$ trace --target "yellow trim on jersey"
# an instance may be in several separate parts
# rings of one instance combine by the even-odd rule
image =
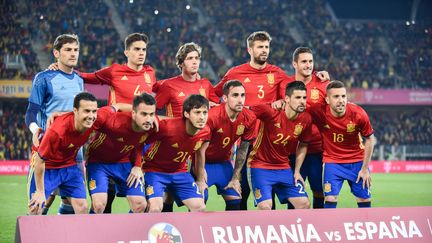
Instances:
[[[111,86],[110,85],[109,90],[111,98],[111,104],[116,104],[116,96],[114,88]]]
[[[251,152],[250,153],[248,157],[247,164],[248,167],[250,167],[250,164],[252,160],[254,155],[256,154],[258,149],[260,146],[261,145],[264,132],[264,122],[261,122],[260,125],[256,141]]]
[[[151,148],[151,149],[145,159],[150,160],[152,160],[157,152],[159,147],[161,143],[161,141],[156,141],[152,147]]]
[[[170,104],[169,102],[166,107],[166,112],[168,117],[174,117],[172,106],[171,102]]]
[[[88,156],[92,150],[94,150],[102,144],[105,140],[107,136],[105,133],[100,133],[99,137],[95,140],[91,142],[88,146],[86,151],[85,158],[88,158]]]

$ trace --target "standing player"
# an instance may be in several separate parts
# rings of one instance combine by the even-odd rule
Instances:
[[[199,152],[205,160],[205,169],[203,160],[196,161],[197,177],[197,183],[202,189],[216,185],[218,193],[223,197],[226,203],[226,210],[240,210],[240,196],[241,192],[239,180],[240,180],[240,169],[235,175],[230,159],[231,152],[233,144],[241,137],[240,147],[237,151],[236,162],[236,167],[244,164],[250,142],[254,139],[255,119],[254,113],[247,109],[243,109],[245,98],[245,90],[242,83],[236,79],[225,83],[223,89],[224,93],[223,98],[224,103],[218,106],[212,108],[209,112],[209,117],[207,123],[211,131],[211,140],[203,144]],[[207,202],[208,192],[209,191],[205,190],[205,198]]]
[[[185,98],[192,94],[199,94],[209,99],[211,102],[218,103],[219,99],[214,92],[213,88],[209,80],[204,78],[199,78],[198,74],[201,57],[201,47],[195,43],[191,42],[180,46],[176,54],[176,63],[181,73],[180,75],[164,80],[158,82],[154,85],[153,90],[156,93],[157,109],[162,109],[165,107],[167,117],[182,117],[182,109]],[[165,196],[163,212],[173,212],[173,200],[168,193]]]
[[[248,52],[250,56],[249,62],[232,68],[228,71],[219,83],[215,87],[215,93],[219,96],[223,96],[223,85],[230,80],[237,80],[241,81],[245,89],[246,95],[245,106],[252,106],[260,104],[273,102],[282,97],[278,97],[278,92],[281,82],[289,78],[288,77],[285,72],[280,68],[267,62],[269,56],[271,37],[266,31],[258,31],[253,33],[248,37],[246,42]],[[250,189],[247,180],[247,172],[246,168],[243,168],[242,173],[242,189],[241,210],[247,210],[247,201],[250,193]]]
[[[300,169],[307,151],[307,144],[311,138],[311,128],[312,120],[309,114],[304,112],[306,108],[306,88],[302,81],[295,81],[287,84],[285,100],[286,104],[283,111],[277,111],[272,109],[270,105],[264,104],[251,107],[257,117],[261,121],[257,138],[252,151],[249,156],[248,163],[250,162],[252,187],[257,205],[259,210],[268,210],[272,208],[272,190],[276,193],[281,203],[286,203],[289,201],[296,208],[309,208],[310,204],[304,189],[304,182],[300,174]],[[295,170],[293,174],[288,161],[288,157],[290,154],[290,147],[299,143],[297,149]]]
[[[284,85],[296,80],[301,81],[306,85],[307,91],[307,107],[309,108],[317,104],[321,104],[324,102],[326,94],[326,87],[329,81],[321,81],[315,73],[313,73],[314,67],[313,53],[311,49],[306,47],[297,47],[293,54],[292,64],[295,70],[295,75],[290,77],[288,80],[284,81]],[[308,152],[301,169],[301,174],[304,180],[308,179],[313,195],[313,208],[324,208],[324,198],[322,186],[322,139],[319,130],[314,123],[312,126],[312,140],[308,145]],[[296,147],[293,147],[291,153],[293,154],[290,156],[291,166],[294,168],[295,154]],[[280,96],[285,93],[285,89],[280,89],[279,92]]]
[[[351,188],[351,192],[356,196],[358,207],[371,207],[371,196],[370,192],[371,178],[368,166],[373,152],[374,142],[373,130],[367,114],[361,107],[351,103],[347,103],[346,89],[343,83],[339,81],[333,81],[328,84],[327,89],[326,103],[321,106],[314,106],[309,110],[312,115],[315,123],[322,134],[324,151],[323,156],[324,168],[323,183],[325,199],[324,208],[336,208],[337,204],[338,196],[344,181],[347,180]],[[362,139],[365,139],[364,145]]]
[[[29,104],[26,113],[25,121],[33,135],[32,140],[33,141],[32,154],[36,151],[39,144],[39,138],[46,129],[46,123],[52,112],[57,111],[72,111],[74,96],[83,91],[83,79],[75,72],[74,68],[77,64],[79,56],[79,43],[78,36],[69,34],[61,34],[55,40],[53,46],[53,53],[57,61],[58,70],[48,70],[38,73],[33,80],[31,93],[29,99]],[[60,205],[59,210],[59,214],[68,214],[73,213],[72,206],[64,199]],[[49,208],[56,195],[52,195],[45,206],[43,214],[47,214]],[[76,159],[80,164],[83,159],[82,150],[80,150]],[[33,160],[30,164],[34,164]]]
[[[182,117],[182,108],[185,98],[192,94],[199,94],[205,97],[211,101],[216,103],[220,102],[218,96],[214,93],[212,85],[208,79],[202,78],[198,78],[198,74],[201,56],[201,47],[192,42],[182,45],[178,50],[176,56],[176,63],[181,73],[180,75],[160,81],[154,87],[153,91],[156,93],[157,109],[161,109],[166,108],[166,115],[169,117]]]
[[[61,196],[70,197],[72,206],[75,213],[80,214],[87,212],[86,193],[83,174],[77,165],[76,158],[78,152],[81,146],[85,144],[93,130],[105,122],[110,113],[109,111],[113,107],[107,107],[97,110],[97,100],[92,94],[84,92],[76,95],[73,105],[73,112],[69,112],[57,118],[51,126],[46,132],[37,151],[33,156],[34,163],[32,169],[29,173],[30,178],[29,193],[29,214],[41,214],[46,200],[46,195],[50,195],[56,188],[59,188]]]
[[[160,122],[159,132],[153,138],[154,142],[145,155],[145,161],[143,167],[145,173],[146,189],[146,194],[149,206],[149,212],[161,212],[163,207],[163,194],[166,190],[173,195],[177,203],[186,205],[190,211],[205,211],[205,205],[203,196],[200,192],[198,187],[192,176],[188,171],[188,167],[187,162],[210,136],[210,132],[206,124],[208,116],[209,103],[207,99],[202,96],[197,94],[192,94],[186,99],[183,105],[183,117],[164,120]]]
[[[87,170],[88,186],[92,201],[92,208],[95,213],[103,213],[107,202],[107,193],[109,178],[114,179],[119,194],[126,195],[132,212],[137,213],[144,212],[146,205],[144,189],[144,180],[141,168],[142,164],[142,150],[145,142],[152,133],[153,124],[155,120],[155,99],[150,95],[145,92],[134,98],[132,112],[121,112],[113,114],[98,131],[97,135],[93,139],[88,148]],[[134,161],[133,166],[131,161]]]

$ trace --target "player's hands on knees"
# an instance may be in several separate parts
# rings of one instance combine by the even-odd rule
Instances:
[[[234,189],[240,196],[241,194],[241,185],[238,179],[233,178],[227,185],[224,189],[226,190],[230,188]]]
[[[32,215],[41,215],[45,204],[46,199],[45,198],[45,194],[44,192],[36,191],[35,192],[32,196],[30,201],[28,205],[29,209],[29,213]]]
[[[131,170],[131,171],[127,179],[127,185],[130,189],[133,185],[136,189],[140,183],[142,187],[144,184],[144,175],[140,166],[134,166]]]
[[[197,180],[196,183],[198,187],[198,189],[203,196],[203,198],[205,194],[204,194],[206,189],[208,189],[208,187],[207,183],[203,180]]]
[[[316,76],[323,82],[331,79],[330,78],[330,77],[328,72],[326,71],[320,71],[316,73]]]
[[[276,101],[275,101],[271,103],[271,107],[276,110],[283,110],[285,106],[285,103],[283,99],[281,99]]]
[[[294,183],[297,188],[298,182],[301,182],[304,188],[306,188],[306,185],[303,178],[300,173],[301,172],[294,172]]]
[[[53,63],[49,65],[47,69],[47,70],[51,70],[55,71],[59,70],[58,64],[57,63]]]
[[[357,184],[362,178],[362,188],[365,189],[365,187],[370,188],[371,186],[371,176],[369,171],[368,168],[363,168],[359,171],[358,176],[356,182]]]
[[[32,142],[35,147],[39,147],[40,141],[39,142],[39,137],[42,131],[42,128],[38,128],[34,134],[32,136]]]

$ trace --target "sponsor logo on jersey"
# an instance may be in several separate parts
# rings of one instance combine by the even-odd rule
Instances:
[[[325,126],[324,124],[324,128],[329,129],[330,129],[330,127],[327,123]]]
[[[122,137],[118,138],[117,137],[117,141],[122,142],[124,142],[124,138]]]
[[[128,80],[127,76],[125,75],[120,79],[123,80]]]
[[[248,78],[247,77],[244,81],[244,83],[248,83],[252,81]]]
[[[223,129],[221,128],[216,131],[219,133],[223,133]]]
[[[177,143],[170,145],[174,148],[179,148],[179,147],[178,143]]]
[[[75,145],[71,143],[68,147],[69,148],[73,148],[74,146]]]
[[[275,123],[274,126],[278,128],[282,128],[281,127],[280,123]]]
[[[177,95],[180,97],[184,97],[186,95],[182,92],[181,92]]]

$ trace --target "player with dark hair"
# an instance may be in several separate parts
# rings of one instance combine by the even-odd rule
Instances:
[[[306,85],[307,91],[307,107],[310,108],[310,107],[324,102],[326,94],[326,87],[329,81],[323,81],[318,78],[317,74],[314,70],[314,64],[313,53],[311,49],[307,47],[297,47],[293,53],[292,58],[292,64],[295,70],[295,75],[284,81],[284,85],[296,80],[301,81]],[[313,194],[313,208],[324,208],[324,198],[322,186],[322,139],[319,130],[314,123],[312,126],[312,133],[313,139],[308,145],[308,153],[304,161],[301,171],[304,181],[308,180]],[[295,155],[296,146],[295,145],[292,149],[290,158],[291,166],[294,167]],[[280,96],[285,93],[285,89],[279,89]],[[291,209],[293,205],[288,204]]]
[[[219,194],[223,197],[226,203],[226,210],[240,210],[240,197],[241,193],[240,182],[241,169],[244,164],[250,143],[254,139],[255,119],[254,113],[247,109],[244,109],[245,91],[242,83],[236,79],[225,83],[223,88],[224,94],[222,97],[224,103],[218,106],[212,108],[209,112],[209,117],[207,123],[211,131],[211,139],[203,144],[199,152],[204,160],[196,161],[196,167],[197,183],[200,187],[202,192],[204,188],[215,185]],[[237,142],[241,137],[241,143],[236,153],[235,172],[230,160],[231,152],[233,144]],[[206,202],[208,197],[208,192],[206,189],[205,194]]]
[[[41,214],[46,200],[46,196],[51,194],[56,188],[60,188],[60,196],[71,197],[71,203],[75,213],[87,213],[86,193],[83,174],[77,165],[76,158],[78,152],[81,146],[85,144],[91,134],[97,127],[102,125],[110,115],[110,110],[117,107],[105,107],[97,110],[97,100],[92,94],[84,92],[76,95],[73,107],[73,112],[69,112],[56,118],[51,126],[46,132],[41,142],[37,152],[33,156],[31,170],[29,173],[30,178],[29,189],[29,214]]]
[[[344,181],[347,180],[352,192],[356,198],[358,207],[371,207],[371,196],[370,191],[371,181],[371,177],[368,166],[373,152],[374,142],[373,130],[367,114],[361,107],[347,101],[346,89],[343,83],[339,81],[334,81],[329,83],[326,89],[327,95],[325,99],[326,102],[319,106],[314,106],[308,111],[311,113],[315,123],[320,131],[323,139],[323,160],[324,164],[323,175],[323,183],[325,199],[324,208],[336,208],[337,204],[338,196]]]
[[[161,212],[163,208],[163,194],[166,190],[173,195],[178,205],[184,205],[191,211],[205,211],[205,204],[202,195],[195,181],[192,176],[188,171],[188,165],[187,161],[199,150],[203,143],[209,139],[210,133],[209,129],[206,125],[208,115],[209,103],[207,99],[202,96],[197,94],[193,94],[186,99],[183,105],[183,117],[163,120],[160,122],[159,131],[153,138],[154,142],[145,154],[143,168],[145,173],[146,191],[149,212]]]
[[[205,97],[215,103],[219,103],[219,98],[214,93],[212,85],[208,79],[204,78],[199,78],[198,72],[199,70],[201,59],[201,47],[195,43],[191,42],[179,47],[176,56],[176,63],[181,73],[180,75],[167,79],[159,81],[154,87],[153,91],[156,93],[157,109],[163,109],[165,106],[166,112],[166,116],[171,117],[182,117],[182,108],[184,100],[191,94],[199,94]]]
[[[312,120],[309,114],[304,112],[306,108],[306,88],[302,81],[294,81],[287,85],[285,99],[286,104],[283,111],[276,111],[268,104],[264,104],[251,107],[257,117],[261,121],[257,138],[248,160],[251,170],[251,180],[256,204],[260,210],[268,210],[272,208],[272,190],[276,193],[281,203],[287,203],[288,201],[293,204],[295,208],[309,208],[310,204],[304,189],[304,182],[300,173],[300,169],[307,151],[307,144],[311,139],[311,128]],[[290,147],[297,144],[295,173],[290,167],[288,160],[290,153]]]
[[[34,154],[39,144],[40,137],[45,132],[47,120],[53,112],[72,111],[74,96],[83,91],[83,79],[75,72],[74,67],[77,65],[79,56],[79,41],[78,36],[70,34],[63,34],[56,37],[53,46],[53,54],[57,61],[58,70],[48,70],[37,73],[33,80],[31,93],[29,99],[29,104],[26,113],[25,121],[33,135],[32,140],[33,141],[32,154]],[[59,208],[59,214],[68,214],[73,213],[72,205],[64,198]],[[56,197],[53,194],[48,200],[43,213],[47,214],[49,207]],[[76,158],[78,162],[82,163],[83,159],[82,150],[80,150]],[[31,161],[32,165],[35,162]]]
[[[156,118],[155,113],[155,99],[150,95],[145,92],[140,95],[135,97],[132,106],[132,112],[125,112],[113,113],[111,117],[99,128],[97,133],[92,140],[87,149],[87,174],[88,186],[92,201],[92,212],[97,213],[103,213],[107,202],[107,193],[109,178],[113,179],[116,185],[118,193],[122,195],[126,195],[132,212],[137,213],[144,212],[146,205],[144,189],[144,177],[141,169],[142,163],[142,151],[145,143],[149,137],[154,133],[153,124]]]

